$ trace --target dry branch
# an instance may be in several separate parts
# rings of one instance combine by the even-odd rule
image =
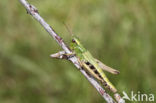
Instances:
[[[62,38],[58,36],[51,26],[45,22],[45,21],[39,14],[37,9],[32,5],[27,2],[27,0],[19,0],[21,3],[26,9],[28,13],[29,14],[33,16],[44,28],[53,38],[54,39],[55,39],[60,46],[61,46],[65,53],[72,53],[72,52],[64,42]],[[111,96],[107,93],[105,91],[95,79],[90,76],[82,69],[81,70],[81,66],[79,64],[78,60],[76,56],[71,57],[73,58],[69,58],[69,59],[80,71],[89,81],[96,89],[100,94],[106,101],[108,103],[116,103]],[[117,94],[114,95],[118,103],[125,103],[123,99],[121,98],[119,94],[115,93]]]

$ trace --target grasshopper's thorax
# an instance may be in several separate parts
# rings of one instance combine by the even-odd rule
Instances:
[[[71,49],[76,53],[76,55],[80,57],[80,60],[83,56],[81,55],[86,52],[86,49],[83,47],[78,39],[79,38],[73,37],[72,41],[70,45]]]

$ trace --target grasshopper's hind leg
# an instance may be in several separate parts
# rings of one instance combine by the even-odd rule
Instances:
[[[117,91],[117,90],[113,85],[113,87],[108,84],[107,82],[103,81],[101,81],[102,85],[106,88],[113,92],[114,93],[118,92]]]

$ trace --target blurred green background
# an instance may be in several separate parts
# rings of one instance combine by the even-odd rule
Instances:
[[[156,40],[156,0],[30,0],[28,1],[37,7],[41,16],[47,21],[64,40],[68,44],[69,44],[71,37],[62,22],[69,24],[73,33],[79,37],[82,43],[94,56],[106,64],[119,70],[120,74],[116,76],[106,73],[110,79],[120,92],[125,91],[130,96],[131,91],[149,94],[156,94]],[[27,11],[23,7],[18,0],[1,0],[0,3],[0,83],[0,103],[106,103],[103,99],[80,72],[69,61],[52,59],[48,56],[63,49],[54,41],[38,22],[25,12]]]

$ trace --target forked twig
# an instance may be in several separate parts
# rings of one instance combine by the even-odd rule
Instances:
[[[35,18],[44,28],[57,42],[62,48],[65,51],[59,52],[60,54],[65,52],[66,53],[70,53],[68,54],[72,53],[72,52],[64,42],[62,38],[58,36],[51,26],[45,22],[43,18],[39,15],[38,10],[32,5],[27,2],[27,0],[19,0],[24,7],[26,8],[27,12]],[[75,56],[71,57],[73,58],[69,58],[69,59],[81,72],[89,81],[96,89],[100,94],[106,101],[108,103],[116,103],[111,96],[107,93],[105,91],[96,80],[87,74],[81,67],[78,61],[78,58]],[[118,95],[116,92],[115,97],[118,103],[125,103],[123,99],[121,98],[119,94]]]

